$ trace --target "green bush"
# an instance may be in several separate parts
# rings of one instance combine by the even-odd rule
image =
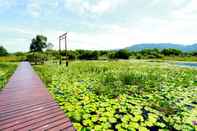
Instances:
[[[136,57],[136,59],[142,59],[142,57],[139,53]]]
[[[27,55],[27,59],[28,61],[37,65],[38,64],[44,64],[44,62],[48,60],[47,55],[43,53],[39,52],[33,52],[35,53],[31,53]]]
[[[7,50],[2,46],[0,46],[0,56],[7,56],[8,54]]]

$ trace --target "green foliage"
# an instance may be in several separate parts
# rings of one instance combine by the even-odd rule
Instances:
[[[108,54],[108,58],[111,59],[116,59],[116,52],[114,51],[110,51]]]
[[[48,58],[46,54],[39,52],[35,52],[33,53],[29,53],[27,56],[27,60],[32,63],[37,64],[44,64],[44,62],[48,60]]]
[[[17,53],[9,54],[4,56],[0,56],[0,62],[16,62],[25,61],[26,59],[26,57],[27,53],[19,52],[15,52]]]
[[[128,50],[127,49],[123,49],[116,52],[116,58],[123,59],[129,59],[130,54]]]
[[[1,56],[0,58],[0,62],[17,62],[21,61],[21,57],[13,55],[10,55],[6,56]]]
[[[126,49],[121,49],[123,50],[113,51],[109,51],[108,54],[108,58],[111,59],[129,59],[130,55],[130,52]]]
[[[73,51],[71,50],[65,51],[65,50],[61,52],[62,57],[63,56],[67,56],[69,60],[73,60],[77,59],[77,58],[79,55],[77,51]]]
[[[21,52],[17,52],[13,54],[13,55],[17,57],[18,61],[25,61],[27,59],[26,55],[27,57],[27,53]]]
[[[162,53],[163,55],[168,56],[173,55],[174,56],[178,56],[182,54],[182,51],[181,50],[169,48],[170,49],[164,49],[161,51],[161,55]]]
[[[195,52],[181,52],[181,55],[180,52],[178,50],[170,49],[159,50],[157,49],[145,49],[141,51],[137,52],[129,52],[129,51],[125,49],[123,50],[115,50],[101,51],[81,50],[70,50],[64,51],[66,50],[61,51],[61,53],[62,59],[77,60],[106,60],[111,59],[109,60],[128,59],[153,59],[168,60],[187,61],[197,61],[197,57],[195,56]],[[41,52],[45,54],[46,54],[49,60],[53,60],[55,62],[54,60],[59,60],[60,56],[59,51],[54,50],[50,49],[45,50],[47,51]],[[163,52],[167,52],[168,50],[168,54]],[[21,57],[24,58],[26,57]]]
[[[136,57],[136,59],[142,59],[142,55],[138,54]]]
[[[0,56],[7,56],[8,54],[7,50],[2,46],[0,46]]]
[[[197,56],[197,50],[196,52],[192,52],[191,55],[193,56]]]
[[[197,108],[196,101],[197,87],[196,89],[197,74],[197,70],[194,69],[182,68],[163,63],[153,63],[136,61],[134,62],[100,62],[96,61],[92,62],[78,61],[70,64],[69,67],[53,65],[36,66],[35,68],[48,85],[48,89],[64,111],[74,124],[75,127],[79,130],[143,130],[195,130],[196,128],[192,123],[192,121],[196,120]]]
[[[146,58],[149,59],[162,58],[163,57],[162,54],[161,54],[159,49],[144,49],[144,50],[137,52],[137,54],[136,58],[139,59],[145,58],[146,60]]]
[[[46,49],[47,45],[47,37],[46,37],[42,35],[37,35],[36,38],[33,38],[30,46],[30,51],[33,52],[42,52],[45,47]]]
[[[165,60],[178,61],[192,61],[197,62],[197,57],[195,56],[167,56],[169,57],[165,57],[161,59]]]
[[[57,51],[49,49],[48,49],[44,52],[41,53],[45,53],[48,58],[48,60],[55,60],[59,59],[59,53]]]
[[[78,59],[83,60],[98,60],[99,54],[99,52],[97,51],[83,50],[78,50],[75,52],[79,52],[77,53],[78,55]]]
[[[0,90],[4,87],[7,81],[12,74],[16,68],[17,64],[14,63],[0,62]]]

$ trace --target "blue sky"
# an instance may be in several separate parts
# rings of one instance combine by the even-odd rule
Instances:
[[[48,37],[48,41],[53,43],[57,49],[58,45],[58,35],[68,31],[68,45],[69,49],[108,49],[121,48],[140,43],[147,43],[151,42],[155,43],[160,42],[167,42],[183,44],[192,44],[197,42],[197,0],[0,0],[0,44],[6,47],[10,52],[21,51],[28,51],[31,40],[36,34],[41,34]]]

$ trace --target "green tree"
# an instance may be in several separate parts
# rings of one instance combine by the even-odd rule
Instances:
[[[78,55],[79,53],[78,58],[78,59],[85,60],[97,60],[99,56],[99,51],[84,50],[78,50],[76,51],[77,53]]]
[[[193,52],[190,54],[193,56],[197,56],[197,51]]]
[[[129,59],[130,53],[128,49],[123,49],[116,52],[116,58],[123,59]]]
[[[0,46],[0,56],[4,56],[8,55],[8,53],[6,49],[2,46]]]
[[[140,54],[142,57],[143,55],[143,58],[153,59],[154,58],[162,58],[163,56],[160,52],[160,50],[156,48],[152,49],[145,49],[137,53]],[[138,56],[138,58],[139,58],[139,57]]]
[[[116,52],[114,51],[109,51],[107,55],[109,59],[116,59]]]
[[[177,49],[169,48],[168,49],[164,49],[160,52],[164,55],[167,56],[178,56],[182,54],[182,51]]]
[[[44,62],[48,60],[48,58],[46,54],[42,52],[32,52],[34,53],[30,53],[27,55],[27,59],[28,61],[37,65],[38,64],[44,64]]]
[[[78,52],[70,50],[65,51],[67,50],[65,50],[61,52],[61,55],[65,57],[66,55],[67,57],[67,59],[72,60],[78,59],[77,58],[78,54],[79,56]]]
[[[37,35],[36,38],[33,38],[30,46],[30,51],[33,52],[42,52],[44,48],[47,48],[47,37],[46,37],[42,35]]]

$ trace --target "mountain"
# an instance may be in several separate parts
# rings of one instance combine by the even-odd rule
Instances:
[[[184,51],[197,51],[197,43],[192,45],[184,45],[169,43],[144,43],[140,44],[137,44],[126,48],[129,49],[131,51],[139,51],[144,49],[148,49],[159,48],[157,49],[171,48],[178,49]]]

